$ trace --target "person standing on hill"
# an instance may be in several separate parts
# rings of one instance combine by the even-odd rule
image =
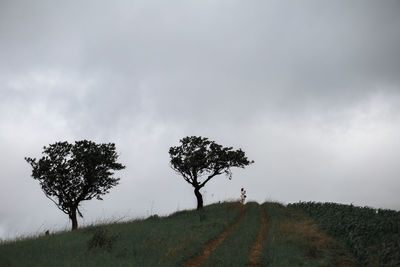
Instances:
[[[245,188],[241,188],[241,203],[244,205],[246,197],[246,190],[243,189]]]

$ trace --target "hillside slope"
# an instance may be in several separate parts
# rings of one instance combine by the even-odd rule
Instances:
[[[72,232],[66,232],[19,241],[7,242],[0,245],[0,266],[351,266],[356,264],[345,248],[331,237],[320,232],[315,224],[302,213],[288,208],[278,203],[265,203],[261,205],[252,201],[243,206],[236,202],[207,205],[202,211],[182,211],[163,218],[154,216],[144,220],[138,220],[130,222],[89,227]]]
[[[362,266],[400,266],[400,212],[391,210],[375,209],[368,207],[356,207],[352,205],[346,205],[334,203],[324,203],[302,202],[289,205],[290,208],[306,214],[316,222],[322,230],[331,235],[344,241],[351,252]]]

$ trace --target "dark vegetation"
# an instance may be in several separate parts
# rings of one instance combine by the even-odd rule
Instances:
[[[293,209],[302,211],[316,221],[322,230],[334,237],[339,238],[343,240],[362,266],[400,266],[400,211],[378,209],[378,210],[367,207],[356,207],[352,205],[347,205],[332,203],[301,202],[289,205]]]
[[[254,242],[261,226],[260,205],[254,202],[246,203],[245,215],[241,222],[219,246],[204,263],[204,266],[247,266],[249,250]]]
[[[32,177],[39,182],[42,189],[46,197],[50,199],[61,211],[68,215],[72,223],[72,230],[76,230],[78,226],[77,215],[83,216],[79,209],[81,202],[94,198],[102,200],[101,196],[109,192],[112,187],[118,184],[119,178],[113,178],[113,170],[120,170],[126,167],[116,161],[118,157],[114,143],[106,144],[97,144],[91,141],[84,140],[82,141],[76,141],[74,145],[67,142],[58,142],[45,147],[42,153],[44,156],[38,160],[29,157],[24,159],[32,166]]]
[[[264,247],[261,255],[260,266],[355,266],[357,265],[352,256],[345,250],[341,244],[328,235],[320,232],[316,224],[311,220],[300,212],[296,212],[279,203],[268,202],[263,204],[268,218],[268,224]]]
[[[96,227],[94,231],[93,235],[88,241],[87,245],[89,250],[98,249],[105,249],[110,252],[112,249],[113,244],[117,239],[119,235],[118,234],[112,235],[109,234],[107,229],[103,227]]]
[[[241,149],[235,150],[231,147],[223,147],[215,142],[203,137],[192,136],[190,137],[186,137],[180,140],[181,145],[169,149],[171,167],[184,178],[183,179],[194,187],[194,191],[197,201],[197,209],[201,209],[203,206],[203,199],[200,190],[209,181],[217,175],[226,174],[230,180],[232,177],[231,167],[238,167],[243,168],[255,162],[253,161],[249,161]]]
[[[88,227],[69,232],[65,232],[17,241],[10,241],[0,244],[0,266],[159,266],[181,266],[201,249],[205,243],[217,236],[236,220],[240,214],[241,209],[239,203],[222,203],[210,205],[199,211],[181,211],[166,217],[153,216],[145,220],[139,220],[123,223],[118,223]]]
[[[262,205],[252,202],[246,204],[243,218],[241,215],[242,207],[239,202],[227,202],[206,206],[202,210],[181,211],[166,217],[152,216],[144,220],[93,226],[80,229],[76,231],[52,234],[23,240],[3,242],[0,246],[0,266],[183,266],[191,259],[196,257],[210,241],[214,240],[233,225],[237,225],[202,264],[206,266],[248,266],[250,252],[261,228],[261,208],[265,209],[268,219],[260,259],[260,266],[365,266],[356,261],[346,248],[346,244],[340,240],[320,231],[316,222],[297,209],[277,203],[266,203]],[[384,266],[398,266],[393,262],[389,262]]]

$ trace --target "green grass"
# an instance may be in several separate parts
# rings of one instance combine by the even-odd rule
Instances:
[[[235,221],[240,212],[237,203],[223,203],[206,206],[203,211],[182,211],[165,218],[152,217],[146,220],[140,220],[131,222],[84,228],[73,232],[66,232],[48,236],[7,243],[0,245],[0,266],[11,266],[152,266],[156,265],[169,266],[176,266],[181,265],[188,259],[199,251],[207,241],[215,237]],[[110,250],[103,248],[88,249],[88,243],[99,227],[105,229],[105,239],[115,239]]]
[[[147,219],[128,222],[99,225],[84,228],[71,232],[60,232],[52,235],[22,239],[0,243],[0,266],[128,266],[183,266],[187,261],[200,253],[206,244],[215,239],[238,220],[241,213],[241,204],[237,202],[224,202],[226,203],[208,205],[201,211],[192,210],[177,212],[167,217],[161,217],[153,216]],[[260,258],[260,266],[355,266],[354,257],[350,256],[343,241],[330,236],[319,229],[316,220],[304,215],[301,210],[290,208],[278,203],[265,203],[261,205],[251,202],[246,204],[244,217],[217,248],[212,252],[209,258],[205,260],[204,266],[249,266],[249,253],[260,231],[262,220],[261,209],[265,210],[268,218],[267,229]],[[330,217],[334,224],[335,217]]]
[[[261,224],[261,215],[260,204],[253,202],[248,202],[245,207],[245,213],[244,217],[240,223],[221,244],[210,256],[205,262],[203,266],[247,266],[249,252],[260,230]]]
[[[358,207],[351,205],[332,203],[301,202],[288,205],[293,209],[303,212],[312,218],[318,223],[322,230],[332,236],[343,240],[362,266],[400,266],[400,211],[376,209],[365,207]]]
[[[343,247],[341,243],[327,235],[320,232],[315,223],[301,213],[292,210],[279,203],[264,203],[263,205],[266,211],[268,218],[268,224],[265,242],[260,262],[262,266],[356,266],[355,261]]]

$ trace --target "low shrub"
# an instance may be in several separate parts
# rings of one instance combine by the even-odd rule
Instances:
[[[98,227],[100,228],[95,229],[92,238],[89,239],[87,244],[88,248],[88,250],[97,249],[105,249],[110,252],[112,249],[113,244],[118,237],[118,235],[109,235],[108,231],[106,229],[102,228]]]

